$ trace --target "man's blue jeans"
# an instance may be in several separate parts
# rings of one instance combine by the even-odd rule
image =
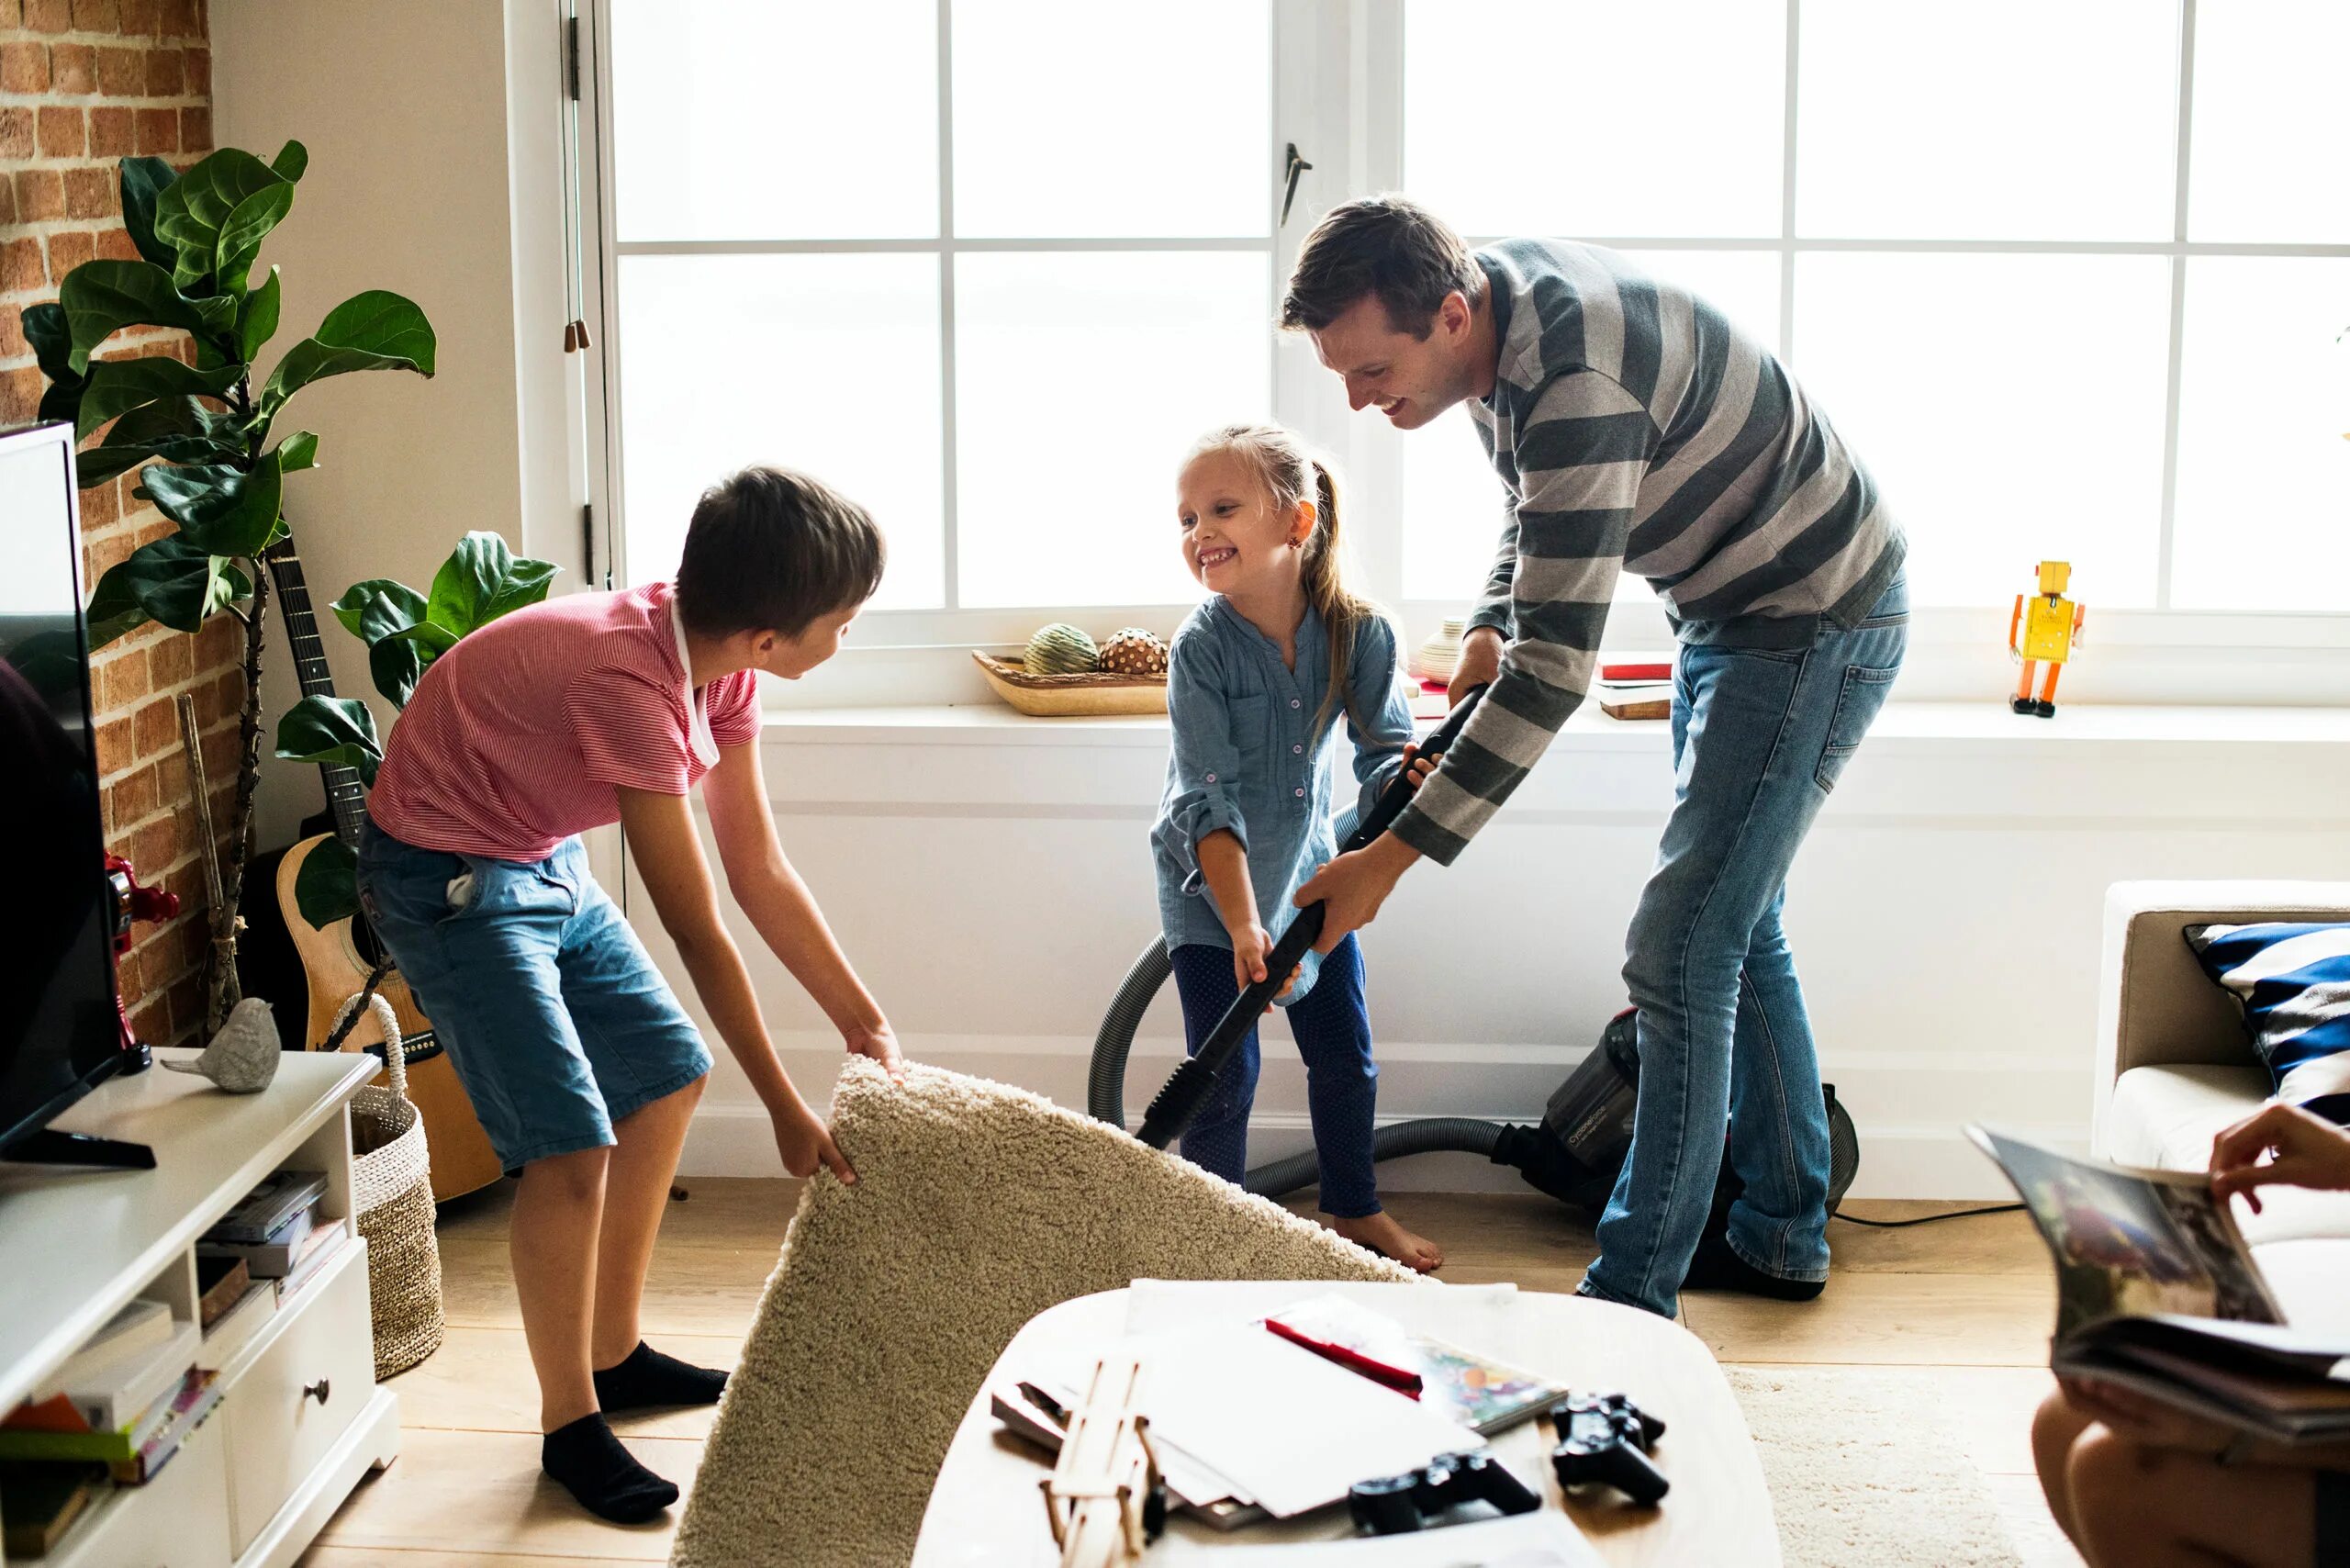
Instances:
[[[1801,842],[1887,696],[1907,646],[1907,587],[1898,577],[1866,620],[1851,630],[1824,620],[1808,647],[1773,650],[1687,644],[1679,650],[1672,718],[1677,798],[1628,939],[1626,978],[1638,1014],[1640,1074],[1632,1144],[1596,1231],[1602,1252],[1583,1280],[1583,1293],[1670,1316],[1708,1214],[1724,1152],[1745,1186],[1729,1216],[1729,1245],[1748,1264],[1787,1280],[1827,1278],[1826,1193],[1831,1159],[1814,1038],[1781,921],[1786,877]]]

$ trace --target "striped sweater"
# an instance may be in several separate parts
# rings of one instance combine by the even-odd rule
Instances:
[[[1738,331],[1713,308],[1600,247],[1518,239],[1479,251],[1500,351],[1492,397],[1468,405],[1508,496],[1499,552],[1471,625],[1496,627],[1510,642],[1494,689],[1393,831],[1425,856],[1448,864],[1514,790],[1587,691],[1618,573],[1638,573],[1661,595],[1683,641],[1775,648],[1808,647],[1822,618],[1856,626],[1893,581],[1905,554],[1901,533],[1867,474],[1773,354]]]

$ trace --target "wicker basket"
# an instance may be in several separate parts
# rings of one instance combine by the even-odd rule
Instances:
[[[975,650],[973,657],[997,695],[1020,712],[1035,716],[1095,716],[1158,714],[1167,712],[1167,677],[1099,673],[1038,675],[1028,672],[1022,665],[1006,662]]]
[[[357,1090],[350,1104],[353,1152],[352,1201],[357,1230],[367,1243],[375,1373],[379,1381],[413,1367],[436,1350],[443,1339],[444,1319],[426,1133],[419,1110],[408,1098],[403,1045],[396,1015],[387,999],[377,993],[367,1000],[383,1030],[388,1086]],[[341,1009],[346,1016],[360,1002],[356,994]]]

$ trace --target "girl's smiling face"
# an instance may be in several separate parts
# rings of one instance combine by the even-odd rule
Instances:
[[[1237,450],[1222,447],[1201,454],[1183,468],[1178,480],[1178,512],[1183,557],[1192,576],[1209,590],[1228,595],[1271,583],[1281,573],[1294,580],[1299,569],[1298,544],[1310,535],[1314,521],[1313,503],[1302,501],[1292,509],[1280,508],[1257,467]]]

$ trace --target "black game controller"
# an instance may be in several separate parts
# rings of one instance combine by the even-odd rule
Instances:
[[[1419,1471],[1356,1484],[1350,1490],[1349,1507],[1359,1532],[1387,1535],[1422,1530],[1427,1521],[1472,1500],[1489,1503],[1503,1515],[1527,1514],[1539,1509],[1540,1498],[1488,1453],[1473,1451],[1439,1456]]]
[[[1607,1484],[1625,1494],[1637,1506],[1654,1506],[1668,1494],[1670,1484],[1647,1456],[1665,1430],[1664,1423],[1642,1411],[1622,1394],[1572,1395],[1553,1406],[1550,1415],[1561,1438],[1552,1453],[1553,1469],[1562,1488],[1593,1484]]]

